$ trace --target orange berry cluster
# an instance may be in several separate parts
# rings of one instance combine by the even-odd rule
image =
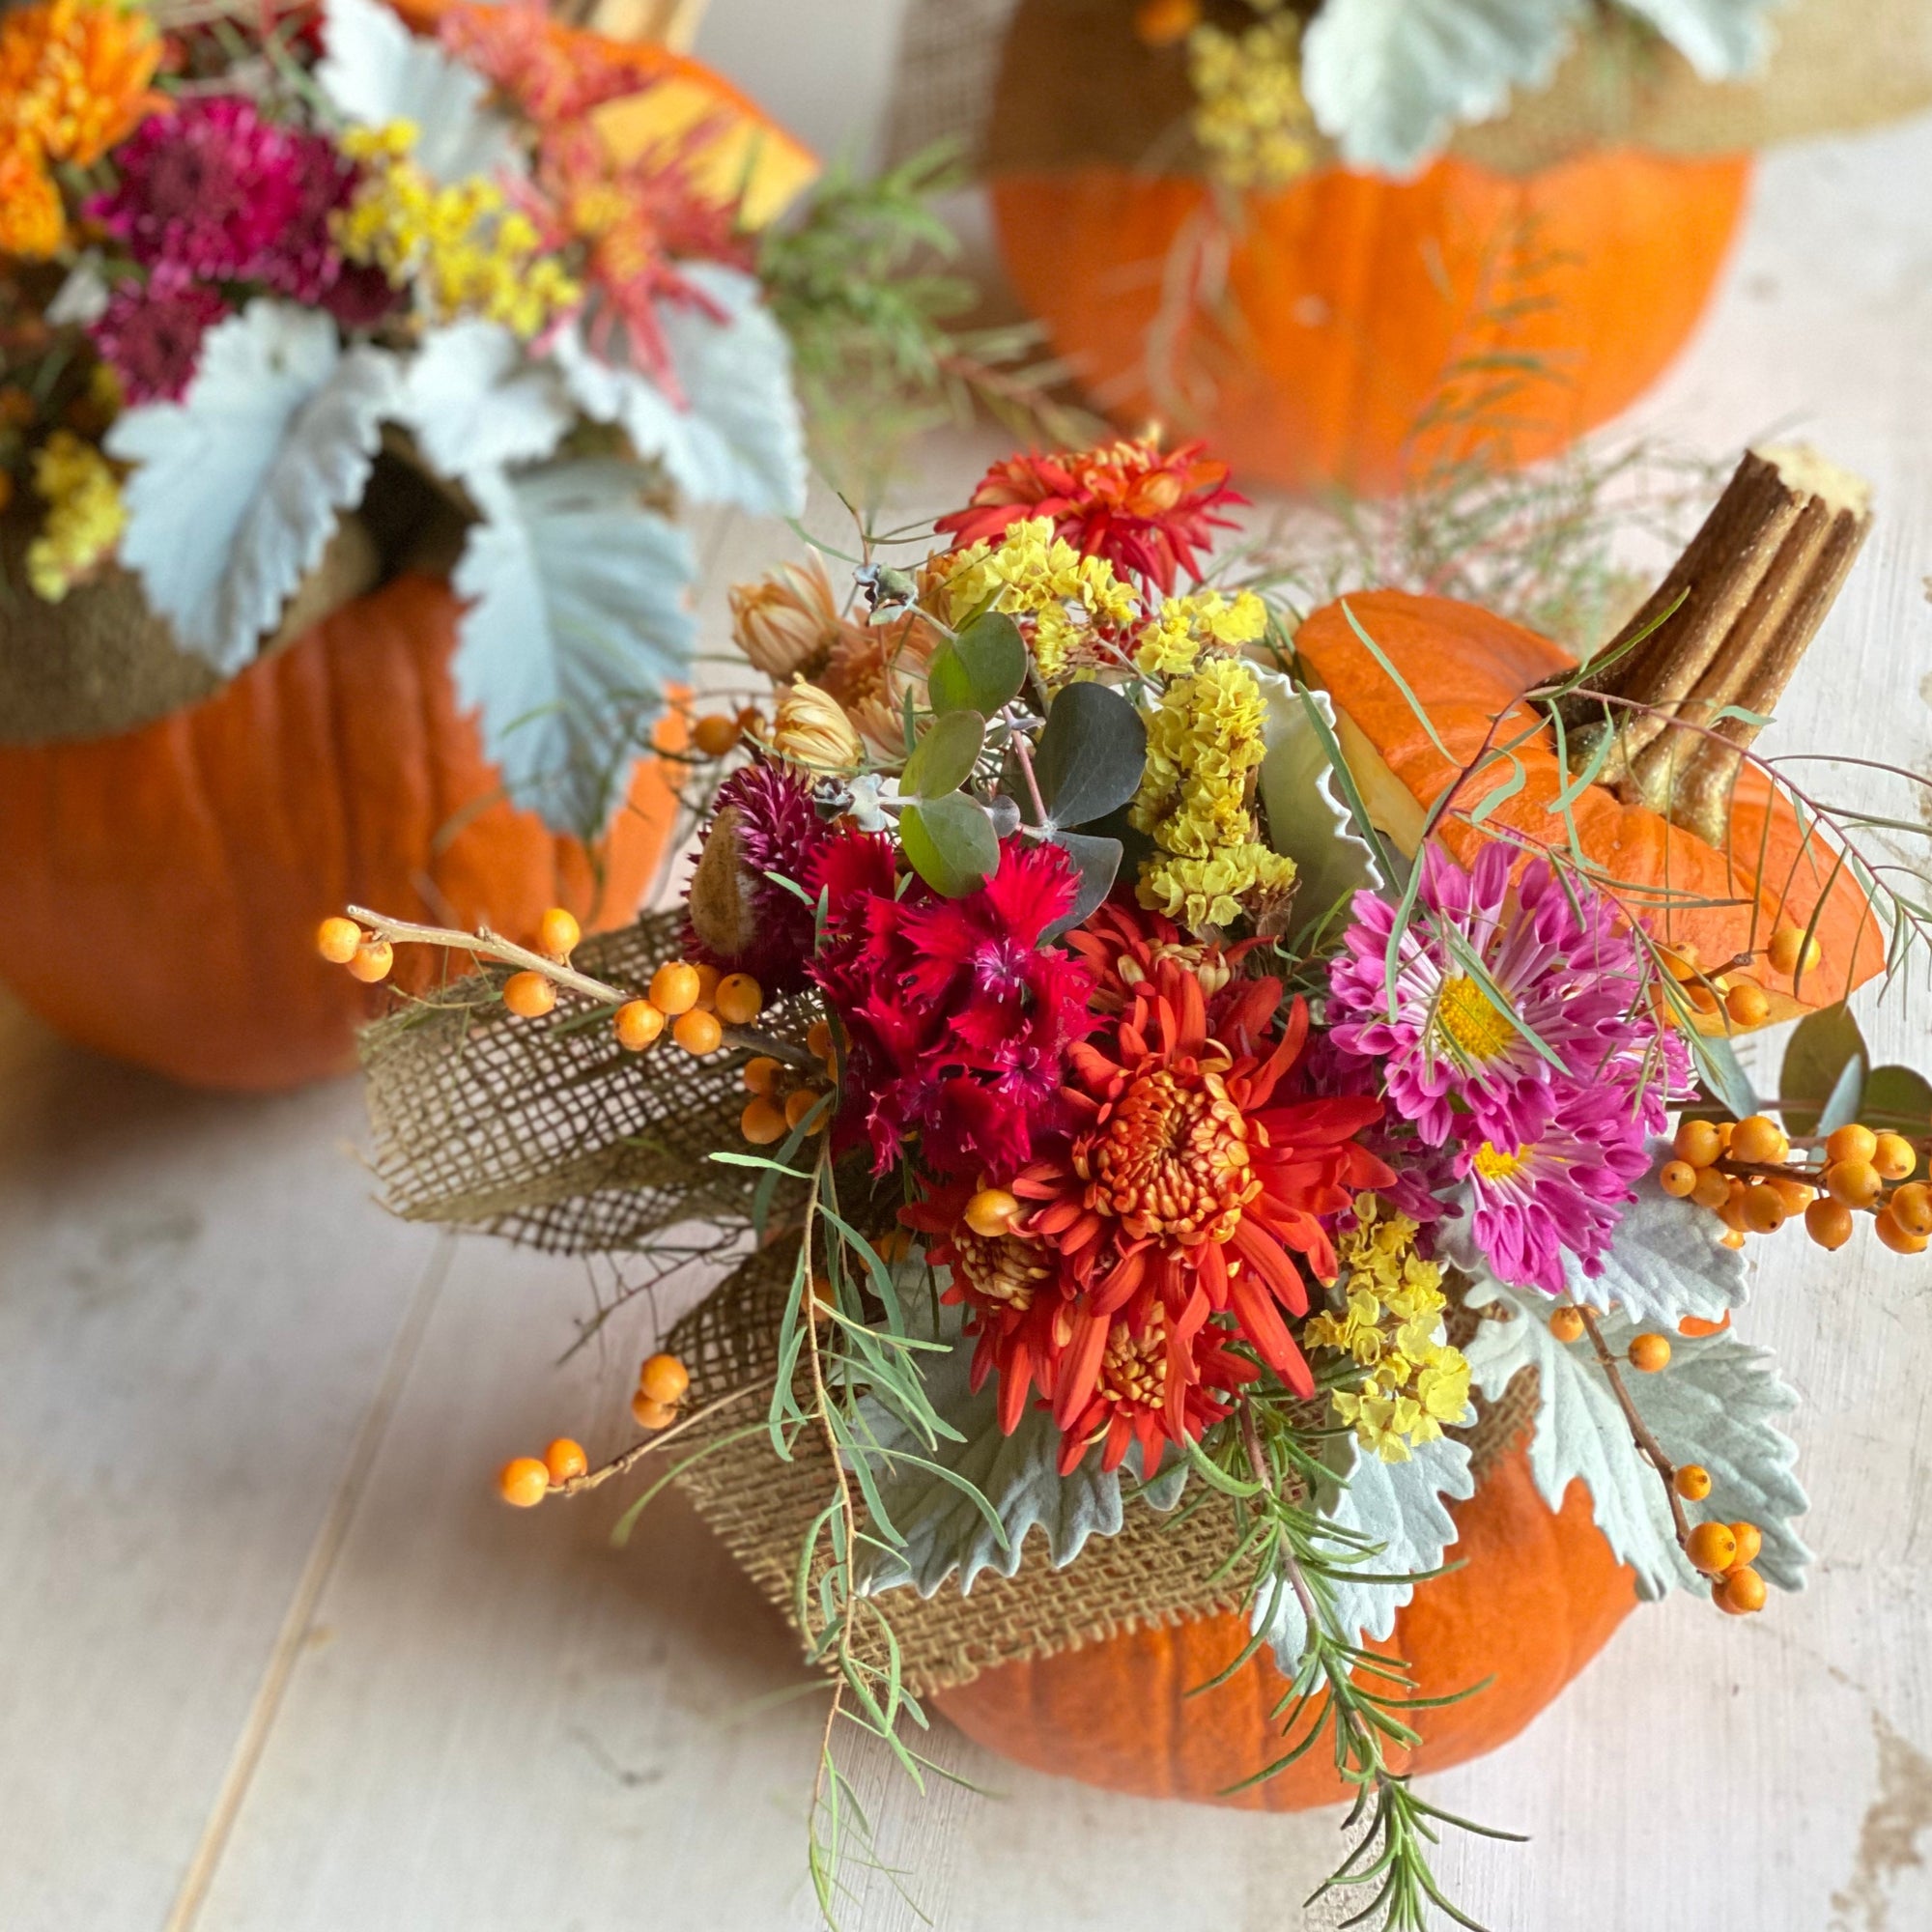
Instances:
[[[740,1128],[747,1141],[755,1146],[774,1145],[802,1124],[818,1106],[830,1087],[818,1085],[776,1058],[761,1056],[752,1059],[743,1069],[744,1084],[752,1096],[741,1114]],[[837,1083],[837,1050],[828,1021],[821,1017],[813,1021],[807,1035],[807,1046],[823,1063],[829,1082]],[[821,1112],[809,1129],[814,1135],[824,1130],[831,1110]]]
[[[1761,1529],[1748,1521],[1725,1522],[1711,1520],[1693,1525],[1685,1541],[1686,1554],[1695,1569],[1713,1579],[1713,1602],[1730,1615],[1751,1615],[1763,1608],[1767,1596],[1766,1583],[1751,1566],[1762,1548]],[[1684,1464],[1675,1471],[1672,1484],[1679,1495],[1690,1501],[1702,1501],[1711,1493],[1711,1475],[1699,1464]]]
[[[1748,1234],[1773,1234],[1793,1216],[1802,1215],[1808,1237],[1827,1250],[1837,1250],[1851,1238],[1857,1213],[1870,1213],[1881,1243],[1898,1254],[1920,1254],[1932,1236],[1932,1187],[1909,1179],[1919,1163],[1919,1149],[1905,1136],[1853,1122],[1834,1130],[1806,1163],[1794,1160],[1791,1141],[1777,1122],[1760,1114],[1734,1123],[1690,1120],[1681,1123],[1673,1145],[1674,1157],[1659,1171],[1663,1191],[1716,1212],[1725,1224],[1728,1245],[1741,1246]]]
[[[1770,1017],[1770,999],[1759,980],[1744,975],[1737,965],[1707,971],[1694,944],[1673,944],[1660,952],[1662,965],[1683,987],[1685,1000],[1699,1015],[1715,1015],[1721,1008],[1731,1025],[1748,1030],[1764,1025]],[[1763,961],[1770,974],[1789,980],[1801,970],[1813,973],[1822,961],[1822,948],[1814,935],[1808,939],[1800,927],[1788,924],[1776,929],[1762,952]]]
[[[633,1396],[631,1408],[634,1419],[642,1430],[653,1432],[667,1428],[675,1418],[678,1406],[689,1389],[690,1378],[686,1365],[675,1355],[660,1351],[648,1357],[641,1366],[637,1389]]]
[[[612,1022],[619,1044],[629,1051],[641,1051],[654,1043],[669,1024],[670,1037],[685,1051],[701,1058],[723,1046],[724,1026],[749,1024],[764,1008],[764,993],[757,980],[746,974],[723,974],[712,964],[676,959],[664,962],[655,970],[646,997],[628,1001],[616,1009]]]
[[[317,929],[317,950],[326,961],[347,967],[352,976],[363,983],[376,984],[386,979],[393,966],[393,948],[389,942],[364,930],[355,921],[340,916],[324,919]]]
[[[515,1507],[529,1508],[541,1502],[549,1492],[588,1472],[588,1461],[582,1446],[572,1438],[560,1437],[552,1441],[541,1458],[518,1457],[505,1463],[497,1476],[497,1487],[501,1499]]]

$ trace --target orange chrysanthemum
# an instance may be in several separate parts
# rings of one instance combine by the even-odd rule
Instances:
[[[50,159],[90,165],[126,137],[142,119],[167,103],[149,88],[160,55],[160,43],[145,11],[111,0],[41,0],[41,4],[16,9],[0,19],[0,124]]]
[[[63,204],[38,150],[28,140],[11,135],[0,137],[0,255],[43,260],[55,254],[67,233]]]

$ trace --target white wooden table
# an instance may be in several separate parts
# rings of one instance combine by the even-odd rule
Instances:
[[[554,1370],[591,1296],[583,1267],[392,1223],[367,1198],[354,1084],[256,1103],[189,1095],[90,1060],[0,1011],[0,1925],[7,1932],[767,1932],[810,1926],[800,1815],[816,1750],[813,1707],[769,1700],[801,1681],[787,1635],[675,1499],[660,1504],[625,1553],[606,1541],[621,1498],[513,1515],[489,1492],[497,1462],[569,1432],[599,1452],[629,1437],[622,1403],[651,1321],[635,1306],[597,1348]],[[1770,1244],[1744,1334],[1776,1348],[1806,1401],[1797,1422],[1818,1561],[1811,1589],[1741,1625],[1685,1599],[1634,1616],[1584,1680],[1508,1751],[1435,1783],[1450,1807],[1534,1833],[1531,1848],[1452,1842],[1441,1862],[1454,1891],[1498,1932],[1915,1931],[1932,1922],[1932,1551],[1927,1508],[1932,1267],[1861,1245],[1843,1266],[1788,1238]],[[1747,235],[1699,343],[1641,419],[1714,452],[1790,428],[1874,479],[1882,522],[1845,599],[1788,697],[1781,737],[1932,770],[1932,123],[1780,155],[1764,171]],[[1333,1814],[1278,1821],[1127,1801],[1004,1767],[948,1733],[940,1753],[996,1796],[943,1792],[923,1805],[887,1776],[871,1778],[885,1849],[944,1932],[1288,1929],[1333,1852]],[[858,1872],[846,1924],[876,1932],[919,1922],[886,1883]],[[1923,990],[1876,1029],[1882,1051],[1928,1058]],[[940,452],[933,499],[959,491],[982,451]],[[779,534],[736,529],[719,567],[749,564]]]

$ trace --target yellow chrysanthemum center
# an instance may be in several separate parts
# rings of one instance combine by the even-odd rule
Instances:
[[[1165,1402],[1167,1363],[1165,1311],[1157,1300],[1151,1305],[1143,1334],[1134,1336],[1124,1321],[1117,1321],[1110,1330],[1099,1372],[1097,1389],[1102,1398],[1120,1406],[1158,1409]]]
[[[1511,1179],[1523,1168],[1527,1150],[1521,1145],[1513,1150],[1500,1150],[1486,1139],[1473,1158],[1473,1166],[1485,1180],[1495,1181]]]
[[[1438,998],[1435,1018],[1437,1030],[1468,1060],[1490,1062],[1501,1057],[1518,1038],[1518,1029],[1476,980],[1460,974],[1445,980]]]
[[[1458,1423],[1467,1409],[1470,1375],[1467,1359],[1442,1337],[1442,1268],[1416,1252],[1416,1224],[1388,1211],[1374,1195],[1362,1195],[1355,1202],[1356,1227],[1337,1242],[1343,1311],[1319,1313],[1305,1326],[1305,1341],[1344,1352],[1368,1372],[1357,1389],[1336,1391],[1331,1400],[1337,1418],[1354,1428],[1362,1444],[1388,1462],[1406,1460],[1413,1445],[1440,1436],[1444,1425]]]
[[[1010,1233],[986,1237],[976,1233],[962,1220],[952,1236],[958,1272],[975,1293],[1024,1314],[1031,1306],[1038,1285],[1053,1273],[1037,1241]]]
[[[1075,1171],[1087,1183],[1087,1206],[1099,1212],[1119,1217],[1127,1233],[1136,1238],[1157,1236],[1186,1244],[1232,1239],[1243,1208],[1262,1188],[1251,1170],[1250,1138],[1260,1139],[1262,1130],[1247,1121],[1229,1096],[1221,1073],[1205,1068],[1184,1079],[1177,1069],[1162,1066],[1134,1078],[1100,1126],[1075,1143],[1072,1159]]]

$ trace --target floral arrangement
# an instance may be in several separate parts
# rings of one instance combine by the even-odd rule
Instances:
[[[1268,1656],[1286,1689],[1250,1782],[1326,1759],[1364,1830],[1331,1883],[1370,1889],[1362,1920],[1419,1927],[1447,1903],[1427,1860],[1445,1822],[1405,1771],[1435,1707],[1477,1687],[1428,1696],[1390,1641],[1402,1609],[1452,1566],[1476,1439],[1525,1390],[1528,1468],[1550,1513],[1579,1480],[1617,1591],[1693,1590],[1739,1617],[1803,1581],[1794,1446],[1776,1425],[1797,1398],[1729,1324],[1747,1294],[1747,1243],[1797,1221],[1823,1252],[1866,1236],[1908,1256],[1932,1238],[1932,1088],[1909,1068],[1874,1068],[1842,995],[1919,943],[1922,916],[1857,821],[1821,805],[1750,749],[1759,692],[1709,717],[1629,694],[1650,640],[1698,641],[1698,584],[1766,561],[1739,533],[1772,497],[1816,505],[1799,566],[1838,582],[1865,527],[1861,496],[1810,458],[1750,458],[1659,598],[1589,666],[1470,605],[1384,593],[1346,599],[1294,624],[1271,585],[1212,555],[1242,499],[1205,449],[1128,441],[997,464],[910,569],[862,550],[843,596],[819,554],[734,594],[735,641],[762,688],[699,728],[704,836],[676,917],[593,955],[557,918],[527,947],[350,911],[322,930],[324,952],[376,979],[409,941],[463,948],[485,971],[388,1022],[370,1046],[392,1186],[415,1153],[475,1143],[518,1078],[646,1108],[655,1152],[637,1232],[710,1215],[774,1292],[751,1316],[763,1372],[722,1380],[708,1366],[729,1283],[641,1366],[635,1444],[597,1468],[570,1437],[501,1471],[512,1504],[582,1492],[678,1443],[677,1480],[728,1461],[708,1504],[832,1679],[825,1768],[813,1803],[812,1869],[829,1916],[839,1838],[860,1829],[835,1754],[843,1720],[885,1738],[915,1776],[923,1759],[898,1733],[959,1678],[920,1662],[919,1631],[1004,1579],[1020,1627],[1060,1626],[1042,1577],[1100,1574],[1095,1550],[1166,1514],[1243,1604],[1247,1634],[1224,1675]],[[1669,820],[1662,882],[1636,869],[1645,746],[1729,760],[1719,842]],[[1776,1101],[1759,1099],[1732,1040],[1801,1012]],[[1763,808],[1749,889],[1698,887],[1692,842],[1714,863]],[[763,1549],[744,1515],[785,1485],[798,1491],[802,1544]],[[1480,1634],[1501,1670],[1519,1635],[1499,1609]],[[407,1081],[435,1074],[437,1102],[410,1124]],[[1509,658],[1500,697],[1483,698],[1488,652]],[[524,1169],[533,1201],[555,1202],[559,1179]],[[602,1006],[621,1053],[584,1042]],[[684,1122],[696,1137],[683,1170],[664,1151]],[[1431,658],[1455,698],[1431,715]]]

